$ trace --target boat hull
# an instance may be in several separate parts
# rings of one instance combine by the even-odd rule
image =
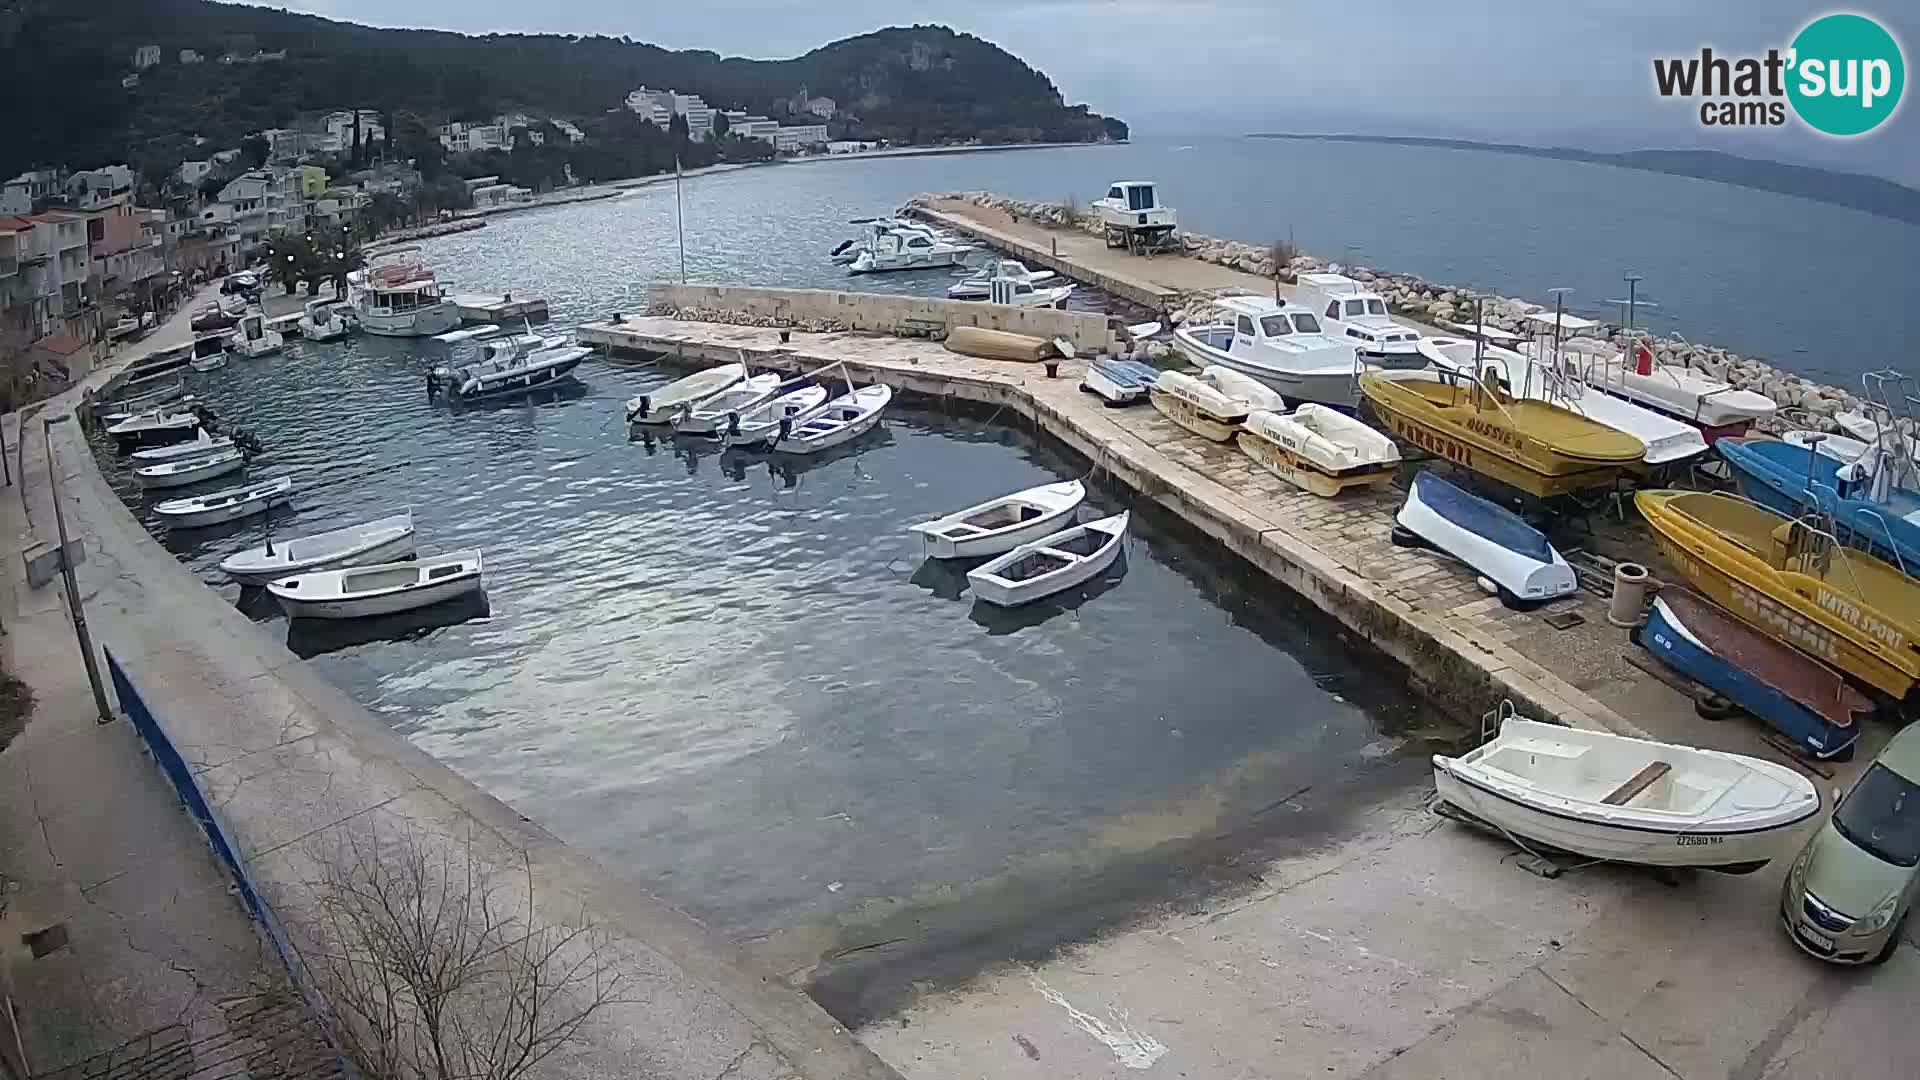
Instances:
[[[1125,533],[1125,515],[1121,517],[1120,531],[1103,535],[1103,543],[1092,555],[1074,560],[1056,571],[1021,581],[1005,579],[992,572],[1002,560],[972,570],[967,575],[970,589],[978,600],[1002,607],[1021,606],[1084,584],[1102,575],[1117,559],[1122,550]],[[1068,530],[1047,538],[1027,549],[1027,553],[1044,553],[1049,540],[1075,530]]]
[[[363,331],[377,336],[396,337],[425,337],[447,332],[460,324],[459,309],[448,300],[437,304],[413,309],[402,313],[380,313],[369,306],[356,308],[356,320]]]
[[[1456,423],[1451,411],[1428,406],[1422,396],[1393,394],[1391,383],[1368,376],[1361,379],[1363,390],[1387,428],[1398,438],[1422,450],[1543,499],[1614,485],[1641,459],[1639,452],[1626,461],[1598,461],[1548,453],[1529,453],[1531,440],[1510,429],[1487,422],[1477,412],[1465,411],[1465,418]]]
[[[1024,502],[1017,496],[972,508],[959,514],[912,526],[910,530],[921,536],[929,556],[942,559],[983,557],[1003,554],[1023,544],[1049,536],[1064,529],[1085,498],[1084,485],[1076,481],[1061,485],[1050,485],[1059,500],[1051,504]],[[1036,515],[1011,526],[967,534],[957,533],[954,519],[978,514],[994,506],[1019,506],[1036,510]]]
[[[1236,417],[1221,416],[1207,411],[1185,398],[1162,389],[1157,385],[1149,391],[1150,401],[1159,412],[1189,431],[1211,441],[1223,443],[1232,441],[1244,416]]]
[[[1327,472],[1283,445],[1259,432],[1248,429],[1237,433],[1237,445],[1254,462],[1280,478],[1316,495],[1332,499],[1345,490],[1383,487],[1391,483],[1396,470],[1396,466],[1386,465],[1359,469],[1337,474]]]
[[[676,412],[683,407],[697,404],[736,385],[746,377],[746,365],[734,363],[703,371],[669,383],[632,399],[627,403],[627,418],[631,424],[663,426],[670,424]]]
[[[478,389],[468,392],[450,388],[446,390],[449,400],[466,403],[503,398],[532,392],[575,379],[574,371],[585,358],[579,357],[504,378],[483,383]]]
[[[1508,511],[1424,472],[1415,477],[1406,501],[1396,516],[1396,523],[1440,551],[1460,561],[1499,586],[1510,599],[1526,605],[1540,604],[1578,591],[1578,580],[1571,567],[1536,531]],[[1504,543],[1498,538],[1505,535],[1513,542]]]
[[[344,552],[334,556],[298,564],[251,571],[229,569],[223,564],[222,569],[230,579],[245,585],[263,585],[271,581],[304,573],[397,561],[412,557],[417,549],[415,536],[410,530],[407,534],[364,549]]]
[[[180,514],[161,514],[161,518],[170,528],[190,528],[211,526],[241,519],[266,511],[270,505],[282,505],[291,500],[292,492],[288,491],[273,496],[246,500],[217,508]]]
[[[806,454],[817,453],[850,442],[875,428],[881,420],[881,412],[876,410],[841,425],[826,433],[815,437],[777,439],[772,442],[772,449],[783,453]]]
[[[369,596],[322,600],[303,600],[277,593],[273,594],[281,609],[291,618],[324,619],[335,620],[374,617],[413,610],[479,591],[483,586],[482,574],[477,569],[470,573],[415,588]]]
[[[1254,379],[1279,393],[1290,402],[1311,402],[1349,411],[1357,407],[1359,397],[1355,390],[1353,370],[1291,372],[1265,365],[1253,363],[1207,344],[1183,328],[1174,332],[1175,349],[1197,366],[1219,365]]]
[[[207,462],[194,462],[195,467],[158,475],[144,475],[136,470],[136,477],[144,489],[161,490],[186,486],[205,480],[226,476],[245,467],[245,458],[237,454],[230,458]]]
[[[1743,873],[1760,869],[1785,848],[1786,841],[1804,826],[1804,820],[1746,832],[1727,832],[1682,828],[1658,830],[1604,824],[1593,819],[1555,812],[1526,803],[1477,782],[1436,757],[1433,768],[1437,795],[1446,802],[1506,833],[1562,851],[1595,859],[1662,868],[1694,868]]]
[[[1826,759],[1849,749],[1859,735],[1859,726],[1834,724],[1763,679],[1709,650],[1697,633],[1690,632],[1680,614],[1663,601],[1656,601],[1640,634],[1642,646],[1665,663],[1719,693],[1769,725],[1814,757]],[[1800,661],[1811,666],[1818,662],[1800,656]]]
[[[198,429],[198,421],[176,425],[146,427],[131,431],[109,433],[121,448],[161,446],[170,445],[193,437],[193,433]]]

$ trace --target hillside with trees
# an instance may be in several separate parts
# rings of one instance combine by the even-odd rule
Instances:
[[[1047,77],[987,41],[938,26],[891,28],[829,44],[792,60],[763,61],[721,57],[713,52],[666,50],[625,38],[511,34],[472,36],[439,31],[379,29],[271,9],[193,0],[25,0],[0,12],[0,98],[32,105],[33,115],[0,150],[0,176],[37,164],[62,162],[75,168],[126,160],[152,176],[193,155],[196,135],[212,147],[234,147],[249,131],[294,126],[304,114],[357,107],[416,117],[422,125],[487,119],[512,110],[576,120],[584,127],[625,122],[610,114],[633,88],[644,85],[700,94],[712,105],[781,118],[799,89],[837,101],[832,136],[921,144],[960,141],[1084,141],[1125,137],[1126,125],[1065,102]],[[163,60],[126,85],[135,49],[158,44]],[[285,57],[257,63],[220,61],[283,51]],[[585,171],[621,174],[620,161]],[[192,50],[205,60],[182,64],[181,50]]]

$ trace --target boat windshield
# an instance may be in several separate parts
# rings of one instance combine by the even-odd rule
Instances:
[[[1381,299],[1373,298],[1369,298],[1365,301],[1366,305],[1367,313],[1373,315],[1386,315],[1386,310],[1384,303]]]
[[[1299,313],[1292,316],[1295,328],[1299,333],[1308,334],[1316,334],[1320,332],[1320,328],[1316,318],[1308,313]]]
[[[1345,302],[1345,315],[1348,317],[1356,317],[1365,314],[1365,305],[1364,301],[1357,299],[1350,299]]]
[[[1883,861],[1902,867],[1920,866],[1920,787],[1877,762],[1865,774],[1836,811],[1832,820],[1837,831],[1857,847]]]
[[[1261,329],[1266,336],[1273,337],[1287,336],[1292,332],[1292,328],[1286,316],[1282,315],[1271,315],[1261,318]]]

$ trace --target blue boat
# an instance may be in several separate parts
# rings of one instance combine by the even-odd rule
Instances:
[[[1841,479],[1842,463],[1811,448],[1772,439],[1750,438],[1722,438],[1714,446],[1730,468],[1743,496],[1789,518],[1816,511],[1832,514],[1839,539],[1847,545],[1868,552],[1912,575],[1920,571],[1920,493],[1893,487],[1880,502],[1870,497],[1871,480]]]
[[[1126,405],[1144,399],[1160,373],[1159,369],[1143,362],[1103,358],[1091,360],[1080,388],[1096,395],[1109,405]]]
[[[1647,624],[1637,632],[1639,643],[1666,664],[1687,675],[1773,727],[1807,753],[1819,759],[1848,754],[1874,704],[1836,670],[1734,618],[1700,596],[1680,589],[1664,588],[1655,599]]]

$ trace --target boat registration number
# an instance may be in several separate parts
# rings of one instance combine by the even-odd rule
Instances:
[[[1697,846],[1716,845],[1724,842],[1724,838],[1717,835],[1693,835],[1683,834],[1676,837],[1677,846]]]

